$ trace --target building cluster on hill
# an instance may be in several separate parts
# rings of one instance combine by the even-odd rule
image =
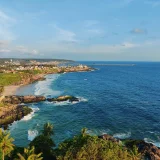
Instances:
[[[21,71],[43,71],[54,70],[58,72],[67,72],[82,71],[88,70],[90,69],[89,67],[85,65],[71,66],[58,66],[54,64],[55,65],[43,64],[38,64],[40,65],[34,64],[35,65],[31,64],[33,65],[9,65],[11,66],[5,65],[0,65],[0,73],[13,73]]]

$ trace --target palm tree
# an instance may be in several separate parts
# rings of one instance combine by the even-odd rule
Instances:
[[[34,153],[35,149],[34,147],[30,148],[24,148],[24,155],[23,155],[19,153],[17,154],[19,158],[19,160],[40,160],[44,159],[41,157],[42,153],[36,154]]]
[[[12,138],[10,138],[10,134],[8,132],[4,131],[1,129],[0,130],[0,148],[2,152],[2,160],[4,160],[5,156],[6,155],[10,154],[10,153],[14,148],[13,149],[14,146],[12,142],[15,140]]]
[[[51,123],[47,122],[46,125],[45,123],[42,131],[42,134],[45,136],[50,136],[54,134],[53,129],[53,125]]]

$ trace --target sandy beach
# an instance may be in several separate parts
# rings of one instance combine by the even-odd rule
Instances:
[[[21,85],[16,86],[18,85],[9,85],[11,86],[6,86],[5,85],[4,90],[2,94],[4,96],[14,95],[15,94],[17,89],[20,88]]]

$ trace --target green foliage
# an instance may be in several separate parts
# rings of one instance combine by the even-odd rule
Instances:
[[[12,138],[10,138],[10,134],[8,132],[4,131],[1,129],[0,130],[0,150],[2,154],[0,155],[2,155],[1,159],[4,160],[5,156],[10,154],[11,152],[14,148],[12,147],[14,147],[13,143],[14,139]]]
[[[134,154],[129,151],[123,146],[117,143],[101,139],[96,136],[91,136],[86,134],[86,129],[83,129],[80,135],[76,136],[73,138],[65,141],[61,143],[55,151],[58,160],[139,160],[141,159],[141,155],[137,152],[134,152]]]
[[[31,148],[24,148],[24,152],[23,155],[19,153],[17,154],[19,158],[16,160],[40,160],[44,159],[41,157],[42,153],[36,154],[35,153],[35,148],[33,147]]]
[[[23,112],[24,116],[27,115],[32,112],[32,109],[27,106],[23,106]]]
[[[43,129],[40,135],[38,136],[30,143],[29,148],[25,148],[23,149],[18,147],[14,147],[13,143],[12,145],[13,140],[10,136],[8,132],[2,131],[0,128],[0,159],[4,159],[5,155],[9,160],[42,160],[44,157],[44,160],[55,160],[53,159],[62,160],[142,160],[142,156],[138,151],[137,147],[136,146],[137,141],[133,141],[127,140],[123,142],[123,145],[117,142],[113,142],[110,140],[106,140],[99,138],[96,136],[92,136],[87,134],[87,129],[85,128],[82,129],[80,134],[59,144],[58,148],[54,149],[53,148],[55,145],[53,141],[51,136],[54,135],[53,129],[53,125],[49,123],[46,123],[43,127]],[[7,157],[11,152],[11,158]]]
[[[12,74],[14,73],[0,73],[0,86],[5,86],[15,84],[20,81],[21,81],[21,75],[18,73]]]
[[[30,146],[35,146],[35,152],[38,153],[43,152],[43,154],[47,154],[45,155],[49,154],[52,149],[53,146],[54,148],[54,143],[51,137],[49,137],[44,135],[40,135],[36,137],[30,144]]]
[[[51,123],[47,122],[46,125],[45,123],[42,131],[42,134],[45,136],[52,136],[54,134],[53,129],[53,125]]]
[[[53,148],[55,145],[54,141],[52,139],[51,135],[53,135],[53,125],[49,123],[46,123],[46,125],[45,123],[41,134],[34,139],[30,144],[31,148],[33,145],[35,148],[35,153],[41,153],[42,151],[44,159],[48,160],[49,158],[47,157],[53,157]]]

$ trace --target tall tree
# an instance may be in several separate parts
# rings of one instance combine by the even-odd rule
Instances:
[[[54,134],[53,129],[53,125],[51,123],[47,122],[46,125],[45,123],[42,131],[42,134],[45,136],[50,136]]]
[[[0,130],[0,149],[2,153],[2,160],[4,160],[5,156],[10,154],[10,153],[14,148],[13,149],[14,146],[13,141],[15,140],[12,138],[10,138],[10,134],[8,132],[4,131],[1,129]]]
[[[41,134],[36,137],[35,138],[30,144],[30,146],[34,146],[35,148],[35,153],[39,153],[42,152],[43,154],[43,158],[47,160],[49,160],[50,158],[48,157],[52,157],[52,158],[50,159],[54,159],[52,156],[53,156],[53,148],[55,145],[54,141],[53,141],[51,136],[52,136],[54,132],[53,131],[53,125],[49,123],[45,123],[47,124],[44,124],[43,129]]]
[[[24,148],[24,154],[23,155],[19,153],[17,154],[19,158],[19,160],[40,160],[44,159],[41,157],[42,153],[36,154],[34,153],[35,149],[34,147],[30,148]]]

